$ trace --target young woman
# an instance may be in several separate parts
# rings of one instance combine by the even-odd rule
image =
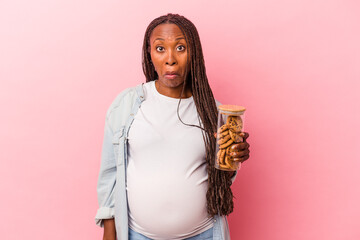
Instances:
[[[95,217],[96,224],[104,228],[104,239],[128,239],[132,240],[167,239],[216,239],[229,240],[230,236],[226,216],[233,212],[233,195],[230,187],[238,172],[226,172],[214,168],[216,140],[214,136],[217,126],[217,102],[214,98],[206,75],[201,45],[198,33],[193,23],[184,17],[177,14],[168,14],[152,20],[146,31],[143,46],[143,69],[147,82],[125,90],[118,95],[107,111],[100,171],[97,192],[100,206]],[[249,145],[246,141],[249,135],[245,131],[242,135],[245,142],[237,144],[236,158],[243,162],[249,158]]]

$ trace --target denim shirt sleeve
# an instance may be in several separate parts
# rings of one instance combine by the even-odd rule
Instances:
[[[114,194],[116,179],[116,161],[112,141],[114,135],[112,130],[109,124],[108,115],[105,121],[104,135],[101,156],[101,162],[97,185],[97,195],[99,207],[96,214],[95,219],[96,225],[103,227],[103,219],[109,219],[114,218],[115,213],[114,208],[115,205]]]

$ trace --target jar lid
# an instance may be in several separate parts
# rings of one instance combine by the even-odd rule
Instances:
[[[218,108],[219,110],[228,112],[241,114],[246,110],[245,107],[241,106],[233,105],[222,105],[218,106]]]

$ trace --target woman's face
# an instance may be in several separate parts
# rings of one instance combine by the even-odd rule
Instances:
[[[182,85],[187,75],[187,71],[186,67],[188,64],[187,45],[183,34],[180,28],[175,24],[169,24],[161,24],[155,27],[150,37],[150,49],[151,59],[158,75],[159,85],[166,88],[170,90],[177,90],[182,88]]]

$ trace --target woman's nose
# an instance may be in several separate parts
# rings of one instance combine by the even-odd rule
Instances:
[[[168,65],[172,66],[172,65],[176,64],[177,60],[176,62],[176,58],[173,54],[172,51],[169,51],[167,58],[166,65]]]

